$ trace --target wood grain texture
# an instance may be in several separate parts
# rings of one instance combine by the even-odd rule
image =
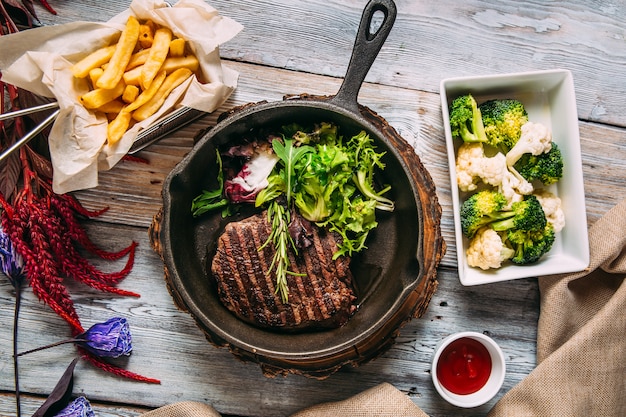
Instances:
[[[623,1],[612,2],[569,0],[557,4],[538,1],[519,2],[510,0],[496,2],[443,0],[435,2],[397,0],[398,18],[366,80],[371,82],[436,93],[442,78],[499,73],[506,73],[559,68],[569,69],[574,74],[580,119],[625,127],[626,114],[623,110],[623,98],[626,94],[626,75],[623,70],[626,59],[626,31],[626,6]],[[208,2],[224,15],[233,18],[245,26],[244,31],[219,49],[224,58],[271,67],[339,77],[344,76],[365,0],[330,2],[323,0],[300,1],[284,0],[216,0]],[[54,17],[41,12],[44,22],[66,22],[74,20],[106,20],[127,7],[128,1],[110,0],[104,3],[96,1],[75,1],[57,2],[58,16]]]
[[[162,262],[149,245],[148,227],[161,205],[161,186],[168,172],[190,151],[197,133],[215,124],[218,114],[240,104],[265,100],[281,100],[285,94],[332,94],[338,90],[348,62],[364,0],[325,1],[321,0],[216,0],[208,3],[244,25],[244,31],[220,49],[226,64],[241,73],[237,90],[220,110],[169,136],[139,154],[150,163],[124,161],[101,175],[99,187],[76,193],[88,208],[111,207],[102,217],[86,223],[90,236],[107,249],[120,249],[135,239],[139,244],[135,268],[120,287],[141,293],[141,299],[103,295],[71,281],[67,283],[84,326],[121,314],[130,320],[135,350],[132,356],[120,363],[130,370],[163,380],[160,386],[119,380],[80,361],[76,370],[75,395],[85,395],[92,401],[99,416],[136,416],[145,410],[181,400],[209,402],[222,414],[248,416],[285,416],[304,407],[326,401],[341,400],[382,382],[391,382],[431,416],[484,416],[496,400],[534,369],[539,300],[536,279],[531,278],[474,287],[461,287],[457,276],[448,167],[440,107],[439,81],[447,77],[564,68],[573,72],[577,98],[588,225],[592,224],[626,196],[626,113],[622,110],[626,93],[626,30],[626,3],[573,0],[560,2],[512,1],[487,2],[478,0],[425,2],[398,0],[398,20],[360,91],[359,102],[380,114],[410,143],[433,178],[442,212],[441,230],[448,249],[438,270],[439,285],[423,317],[406,323],[392,348],[379,358],[361,367],[343,369],[322,382],[299,376],[265,378],[257,365],[241,363],[226,350],[210,346],[190,316],[177,309],[165,286]],[[441,401],[430,381],[430,359],[436,344],[449,333],[471,329],[487,333],[499,342],[507,358],[507,377],[496,399],[477,409],[461,410]],[[24,393],[24,414],[33,413],[53,387],[76,351],[69,345],[21,358],[21,386]],[[20,319],[19,347],[22,351],[69,336],[67,325],[26,289]],[[0,317],[4,331],[0,333],[0,415],[14,415],[10,325],[13,313],[14,292],[6,279],[0,279]],[[41,20],[47,24],[84,20],[105,21],[128,7],[129,0],[50,1],[59,13],[54,17],[36,5]],[[101,265],[112,270],[121,268],[122,263]]]

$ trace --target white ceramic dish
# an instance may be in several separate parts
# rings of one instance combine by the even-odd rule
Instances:
[[[499,391],[503,383],[506,371],[506,365],[503,352],[494,340],[484,334],[476,332],[460,332],[448,336],[442,341],[438,345],[433,356],[431,370],[432,380],[435,387],[439,394],[448,402],[456,406],[466,408],[473,408],[484,404],[491,400]],[[491,358],[491,372],[489,378],[483,387],[479,390],[471,394],[463,395],[455,394],[444,387],[439,381],[436,370],[438,362],[444,349],[453,342],[462,338],[468,338],[473,339],[481,343],[487,350]]]
[[[459,276],[462,284],[467,286],[515,279],[581,271],[589,266],[589,247],[578,121],[573,79],[570,70],[555,70],[443,79],[440,86],[443,120],[446,137],[452,193]],[[515,98],[523,103],[529,115],[529,121],[542,123],[552,129],[553,140],[560,148],[564,161],[564,176],[558,183],[546,188],[561,198],[566,223],[562,231],[558,233],[551,251],[536,264],[522,266],[506,263],[500,269],[485,270],[468,266],[465,253],[469,242],[461,233],[459,208],[467,195],[457,188],[455,163],[456,151],[461,144],[461,140],[453,140],[449,123],[449,106],[456,97],[470,92],[479,104],[489,99],[500,98]]]

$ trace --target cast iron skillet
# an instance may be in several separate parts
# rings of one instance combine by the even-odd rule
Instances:
[[[393,25],[396,15],[396,7],[392,0],[373,0],[365,7],[346,76],[336,96],[324,97],[303,95],[276,102],[252,103],[233,110],[222,116],[217,124],[202,136],[192,150],[171,172],[164,183],[162,209],[153,222],[151,230],[152,246],[163,258],[168,288],[178,306],[191,314],[212,345],[227,348],[240,359],[258,363],[266,375],[296,373],[318,378],[325,378],[346,364],[356,366],[376,357],[390,347],[403,324],[424,312],[437,285],[436,269],[446,247],[440,232],[441,209],[438,203],[433,182],[414,151],[382,117],[357,103],[357,96],[364,79]],[[346,325],[337,329],[313,332],[293,333],[263,330],[238,319],[221,304],[211,279],[209,266],[216,241],[224,226],[220,213],[193,219],[190,209],[192,200],[205,189],[214,189],[217,185],[216,146],[233,142],[264,126],[278,126],[295,122],[305,123],[313,121],[335,122],[347,137],[364,130],[374,139],[378,150],[387,151],[382,182],[391,184],[396,208],[392,214],[378,213],[379,226],[369,238],[367,250],[351,261],[359,298],[359,309]],[[372,18],[378,11],[385,15],[382,24],[375,34],[371,32]]]

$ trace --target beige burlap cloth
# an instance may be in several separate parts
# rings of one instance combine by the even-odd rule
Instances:
[[[489,413],[487,417],[547,416],[583,416],[626,417],[626,286],[623,281],[626,274],[626,199],[613,208],[591,227],[589,234],[591,260],[589,270],[578,273],[540,277],[541,310],[538,326],[537,355],[537,367],[523,380],[502,397]],[[321,404],[298,412],[291,417],[351,416],[355,417],[384,416],[403,417],[407,416],[428,417],[410,398],[388,383],[383,383],[343,401]],[[141,417],[212,417],[220,415],[210,406],[192,402],[183,402],[169,405],[149,412]]]

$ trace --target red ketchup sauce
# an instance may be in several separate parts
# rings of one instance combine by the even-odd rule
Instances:
[[[470,338],[464,337],[450,343],[443,351],[438,360],[436,372],[441,385],[451,392],[460,395],[464,395],[471,394],[478,391],[485,385],[489,378],[491,372],[492,364],[490,355],[487,349],[479,342]]]

